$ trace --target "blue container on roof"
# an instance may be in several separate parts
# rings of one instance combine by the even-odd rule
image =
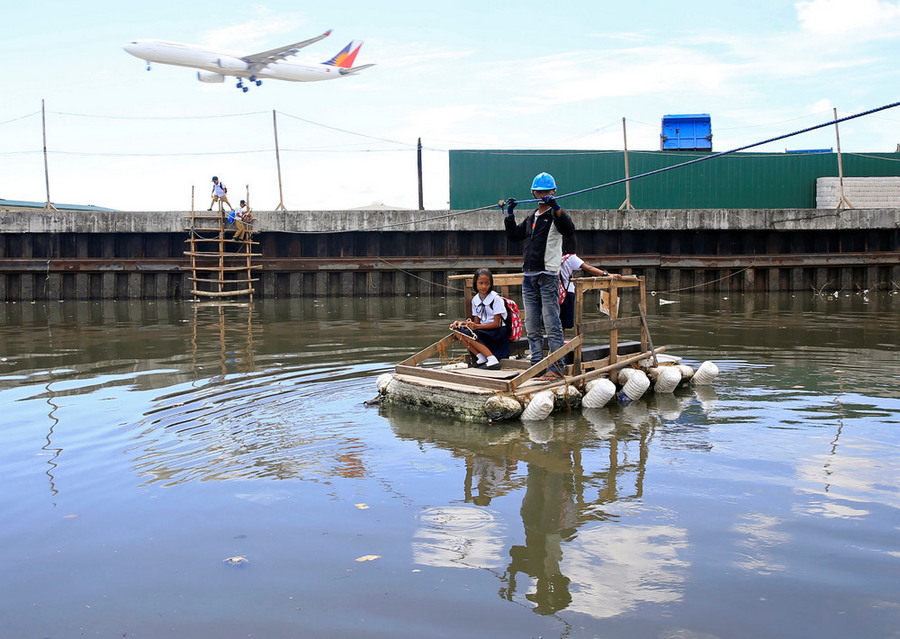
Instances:
[[[709,114],[680,114],[678,115],[664,115],[662,119],[662,130],[660,138],[660,150],[712,151],[711,119]]]

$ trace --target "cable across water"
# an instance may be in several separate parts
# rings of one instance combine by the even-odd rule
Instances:
[[[728,150],[689,160],[680,163],[578,190],[555,196],[557,200],[621,184],[691,165],[711,160],[795,136],[829,126],[900,106],[900,100],[861,112],[835,119],[792,132]],[[380,230],[450,218],[490,209],[495,209],[498,205],[492,204],[476,208],[450,212],[446,214],[370,227],[362,229],[318,231],[278,231],[280,232],[317,234]],[[530,203],[539,202],[536,198],[517,200],[517,203]]]

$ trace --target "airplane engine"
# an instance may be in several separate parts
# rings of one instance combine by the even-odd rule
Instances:
[[[200,82],[211,83],[223,83],[225,79],[224,75],[217,73],[202,70],[197,72],[197,78]]]
[[[246,71],[248,68],[248,64],[239,58],[227,56],[223,56],[216,58],[214,66],[226,72],[237,72]]]

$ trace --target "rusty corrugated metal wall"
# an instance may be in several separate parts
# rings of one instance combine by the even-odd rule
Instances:
[[[746,208],[755,209],[790,208],[816,208],[816,177],[838,176],[836,153],[792,154],[739,153],[715,158],[631,182],[631,204],[638,209]],[[509,197],[529,198],[531,180],[538,172],[547,171],[556,177],[560,195],[625,178],[623,151],[450,150],[450,205],[453,210],[479,208]],[[900,176],[900,153],[843,153],[844,174],[848,177]],[[630,176],[634,176],[712,154],[683,152],[629,151]],[[625,185],[621,184],[565,199],[565,207],[572,209],[617,209],[625,199]]]

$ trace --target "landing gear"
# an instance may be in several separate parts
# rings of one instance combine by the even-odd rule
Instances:
[[[241,79],[239,79],[236,85],[236,87],[240,89],[245,88]]]
[[[251,82],[256,82],[257,80],[256,76],[254,75],[252,75],[247,79]]]
[[[242,86],[242,91],[246,93],[247,92],[249,91],[249,87],[244,86],[243,88]]]
[[[147,61],[147,65],[146,70],[149,71],[151,70],[151,66],[150,61]]]
[[[256,86],[261,86],[262,82],[262,80],[256,80],[255,82]]]

